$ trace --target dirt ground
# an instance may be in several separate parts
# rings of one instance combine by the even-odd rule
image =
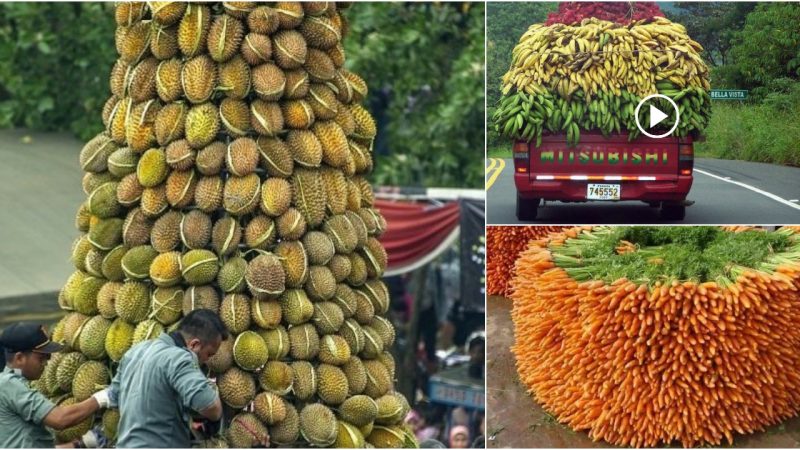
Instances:
[[[487,299],[487,333],[488,338],[487,357],[487,448],[538,448],[542,447],[559,448],[608,448],[612,446],[603,442],[593,442],[585,432],[576,432],[558,422],[535,402],[518,380],[513,355],[509,348],[514,343],[513,325],[510,314],[511,302],[507,298],[492,296]],[[733,448],[791,448],[800,447],[800,418],[796,417],[766,430],[749,435],[735,435]]]

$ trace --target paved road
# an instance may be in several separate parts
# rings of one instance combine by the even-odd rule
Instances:
[[[79,234],[74,225],[75,214],[79,206],[85,199],[81,186],[82,173],[77,159],[83,144],[68,134],[51,133],[30,135],[20,130],[0,130],[0,207],[0,303],[0,312],[3,316],[22,312],[45,311],[44,305],[52,300],[74,269],[70,261],[72,242]],[[18,309],[21,304],[27,305],[22,311]]]
[[[695,179],[687,200],[696,202],[687,208],[685,220],[680,222],[665,222],[660,219],[658,210],[640,202],[627,202],[607,203],[602,202],[574,203],[548,202],[546,206],[540,208],[536,223],[569,224],[643,224],[666,223],[709,224],[752,224],[765,225],[800,224],[800,169],[768,164],[739,161],[698,158],[695,162]],[[487,224],[508,224],[521,223],[515,216],[516,191],[514,186],[512,160],[491,158],[486,161],[487,209]]]

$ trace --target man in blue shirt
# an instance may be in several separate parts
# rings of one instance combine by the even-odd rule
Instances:
[[[46,427],[58,430],[69,428],[85,420],[101,408],[108,406],[108,396],[106,391],[98,392],[85,401],[69,406],[57,406],[42,394],[29,386],[29,382],[39,379],[51,354],[60,350],[62,346],[51,341],[43,326],[31,323],[15,323],[5,329],[0,337],[0,419],[0,448],[54,448],[55,444],[53,435]],[[67,447],[78,446],[78,442],[65,445]]]
[[[199,367],[217,352],[222,341],[228,338],[228,332],[218,315],[210,310],[201,309],[193,311],[183,318],[177,331],[169,334],[163,334],[157,339],[140,343],[130,349],[121,360],[119,368],[109,388],[111,406],[118,405],[120,412],[117,448],[191,448],[190,414],[193,410],[210,421],[219,421],[222,417],[222,405],[213,383],[206,378]]]

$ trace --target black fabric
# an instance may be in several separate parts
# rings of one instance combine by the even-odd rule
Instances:
[[[169,333],[169,335],[173,340],[177,346],[181,348],[185,348],[187,347],[186,342],[183,336],[180,332],[176,331]]]
[[[484,314],[485,308],[485,200],[460,199],[460,250],[461,266],[460,270],[461,282],[461,306],[465,312],[473,312]]]
[[[0,341],[0,371],[4,371],[6,364],[6,350]]]

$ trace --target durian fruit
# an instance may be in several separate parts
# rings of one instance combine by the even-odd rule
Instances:
[[[271,218],[261,215],[255,215],[247,224],[245,228],[244,235],[245,245],[251,249],[266,250],[276,241],[276,234],[274,222]]]
[[[226,439],[232,448],[251,448],[257,446],[263,446],[269,439],[268,431],[265,425],[252,413],[241,413],[232,419],[229,427],[226,432]]]
[[[273,177],[288,178],[293,172],[294,166],[294,162],[287,146],[281,139],[261,136],[257,139],[257,143],[261,157],[261,164],[267,172],[269,176]]]
[[[56,383],[62,392],[69,392],[72,388],[72,382],[75,378],[75,374],[83,363],[87,361],[86,356],[79,352],[72,352],[67,354],[58,362],[58,366],[56,369],[56,376],[55,374]]]
[[[245,99],[250,92],[252,85],[251,81],[252,77],[251,69],[244,57],[237,55],[230,60],[219,65],[218,73],[219,77],[219,84],[216,89],[223,92],[231,99],[241,100]]]
[[[290,348],[290,340],[287,330],[281,325],[273,329],[262,330],[259,333],[267,344],[269,360],[274,361],[280,360],[284,358],[289,354]]]
[[[267,216],[276,217],[283,215],[289,209],[292,199],[292,190],[291,186],[287,180],[280,178],[276,178],[270,177],[265,180],[261,188],[261,199],[260,208]]]
[[[106,357],[105,346],[104,344],[106,340],[107,334],[112,322],[99,315],[95,316],[85,323],[79,337],[78,349],[89,359],[98,360],[102,359]]]
[[[366,395],[353,395],[343,402],[338,408],[338,417],[343,421],[354,425],[357,427],[363,427],[373,422],[378,418],[379,406],[375,400]]]
[[[267,425],[273,425],[282,421],[286,418],[286,406],[284,400],[279,396],[270,392],[261,392],[254,397],[253,410],[255,414],[261,421]]]
[[[290,392],[293,386],[294,372],[290,366],[284,362],[278,361],[268,361],[259,373],[258,376],[259,385],[264,391],[276,394],[280,396],[284,396]]]
[[[187,8],[187,4],[182,2],[166,1],[159,2],[150,2],[149,4],[153,20],[162,26],[167,27],[178,23],[185,13]]]
[[[217,275],[217,284],[224,293],[240,293],[246,288],[245,273],[247,266],[246,259],[236,256],[226,260],[220,269]],[[252,315],[256,316],[255,311]],[[260,315],[258,317],[264,317]]]
[[[232,367],[216,379],[221,400],[229,406],[235,409],[241,409],[248,405],[255,397],[256,393],[256,384],[251,374],[236,367]]]
[[[220,305],[219,310],[220,317],[230,332],[235,334],[242,333],[250,327],[251,322],[250,299],[247,295],[243,294],[232,293],[225,296]]]
[[[167,162],[172,168],[180,170],[187,170],[193,166],[195,153],[185,140],[176,141],[183,138],[185,133],[185,121],[188,108],[183,102],[172,102],[161,108],[156,116],[154,127],[155,138],[158,144],[162,146],[167,146],[166,153],[166,158]],[[182,145],[171,149],[169,145],[174,142],[181,142]]]
[[[399,448],[404,446],[404,443],[407,437],[405,432],[400,428],[395,426],[389,427],[376,425],[367,438],[367,442],[377,448]]]
[[[223,62],[227,61],[237,53],[244,34],[244,26],[240,20],[228,14],[217,15],[210,27],[207,41],[208,53],[215,62]]]
[[[105,365],[98,361],[88,361],[80,366],[76,372],[72,384],[72,394],[76,401],[79,402],[86,400],[93,394],[101,390],[110,384],[111,378],[109,370]]]
[[[154,290],[152,294],[152,311],[149,316],[165,326],[173,325],[180,319],[182,311],[183,295],[183,290],[179,285],[172,287],[159,287]]]
[[[338,367],[330,364],[322,363],[317,368],[318,381],[317,394],[322,401],[326,404],[335,406],[341,404],[347,397],[349,393],[348,381],[344,372]]]
[[[194,286],[201,285],[209,283],[215,279],[218,272],[218,258],[212,251],[199,249],[200,250],[191,250],[184,254],[181,259],[181,271],[185,282]]]
[[[183,314],[185,315],[196,309],[208,309],[217,312],[220,310],[220,299],[219,295],[214,287],[209,285],[204,286],[191,286],[184,291],[183,306]]]
[[[299,325],[308,321],[314,313],[314,306],[308,298],[305,292],[301,289],[287,289],[278,300],[280,307],[282,320],[290,325]]]
[[[233,356],[233,346],[234,340],[229,337],[229,338],[221,342],[220,346],[216,354],[207,360],[206,365],[214,374],[223,374],[234,365]]]
[[[319,336],[314,326],[308,323],[293,326],[288,330],[290,345],[290,354],[293,359],[309,361],[317,357],[319,350]]]
[[[247,63],[251,66],[256,66],[272,59],[272,41],[267,35],[256,32],[252,32],[247,34],[244,38],[240,48],[242,56]]]
[[[321,165],[323,155],[322,146],[315,134],[309,130],[289,130],[286,137],[286,144],[294,161],[299,165],[310,168],[315,168]]]
[[[294,288],[302,287],[307,280],[309,267],[308,264],[308,258],[304,247],[302,243],[297,241],[282,241],[275,248],[275,254],[279,257],[284,269],[286,277],[285,283],[287,287]]]
[[[192,57],[205,50],[211,19],[211,10],[209,6],[198,4],[191,4],[186,7],[185,13],[180,21],[178,32],[178,41],[179,47],[183,55],[187,57]]]
[[[105,346],[105,350],[110,359],[118,363],[132,345],[135,327],[129,323],[123,320],[118,318],[111,325],[106,335]]]
[[[106,130],[91,139],[78,154],[86,200],[77,211],[75,225],[81,233],[70,253],[75,270],[58,295],[59,306],[70,311],[59,323],[53,335],[69,352],[55,357],[39,383],[43,392],[81,399],[108,382],[97,370],[115,367],[131,347],[177,329],[182,317],[199,308],[218,312],[231,335],[202,369],[214,377],[224,403],[236,412],[227,415],[224,437],[202,441],[201,447],[261,445],[267,438],[275,445],[358,447],[397,444],[404,430],[396,425],[407,405],[394,391],[395,362],[389,351],[395,340],[395,330],[386,318],[390,294],[380,279],[389,260],[378,240],[387,223],[374,207],[374,195],[366,177],[373,168],[372,144],[377,132],[374,119],[361,104],[368,92],[364,80],[346,69],[343,41],[348,25],[342,13],[348,4],[328,2],[276,2],[265,4],[237,1],[214,4],[169,2],[121,3],[115,9],[117,60],[110,72],[108,98],[99,117]],[[120,412],[104,413],[102,424],[113,440]]]
[[[233,354],[236,364],[244,370],[253,371],[259,369],[267,362],[268,356],[267,346],[262,337],[252,331],[244,331],[236,337],[233,347]]]
[[[201,149],[198,153],[196,164],[197,168],[201,174],[209,176],[218,175],[224,165],[226,145],[218,141],[212,143]]]
[[[108,160],[112,154],[118,150],[119,146],[105,133],[100,133],[86,143],[81,152],[79,157],[81,169],[87,172],[101,173],[108,168]]]
[[[164,327],[157,321],[148,319],[138,323],[134,331],[132,345],[135,345],[141,342],[158,338],[159,335],[164,332]]]
[[[180,239],[187,248],[201,250],[205,248],[211,240],[212,230],[212,221],[210,216],[198,210],[191,210],[182,216],[180,224]]]
[[[103,433],[111,442],[115,442],[117,438],[118,432],[118,427],[120,418],[120,414],[118,409],[106,409],[103,413],[102,417],[101,422]]]
[[[279,445],[284,446],[292,444],[296,442],[300,436],[300,422],[299,415],[295,407],[291,404],[287,402],[286,407],[286,412],[284,420],[269,428],[270,442]]]
[[[285,212],[275,219],[275,223],[278,236],[284,241],[295,241],[301,238],[309,227],[303,215],[295,207],[290,207]]]
[[[365,394],[375,399],[379,398],[387,393],[391,387],[392,383],[392,379],[386,366],[379,361],[373,360],[367,360],[363,362],[367,377],[367,382],[364,391]]]
[[[258,299],[273,299],[278,297],[285,289],[285,280],[286,276],[282,265],[279,259],[273,254],[264,252],[259,255],[249,262],[245,277],[249,290],[254,297]]]
[[[212,231],[211,246],[215,253],[221,257],[229,256],[237,249],[242,237],[242,232],[241,227],[236,219],[230,216],[222,216],[213,226]]]
[[[258,205],[261,182],[257,174],[253,173],[242,177],[232,176],[226,180],[223,192],[223,206],[226,211],[235,216],[240,216],[248,214],[254,211]]]
[[[272,102],[278,100],[283,96],[286,85],[286,79],[283,71],[277,66],[271,63],[266,63],[254,67],[252,71],[252,79],[253,89],[256,95],[262,100],[268,102]]]
[[[338,423],[338,430],[337,437],[334,443],[334,447],[339,448],[365,448],[365,440],[362,432],[355,426],[346,422],[340,421]]]
[[[338,432],[338,423],[334,414],[331,409],[319,403],[312,403],[305,406],[300,413],[300,424],[301,434],[306,441],[313,446],[322,447],[332,446],[336,439]]]
[[[199,210],[208,214],[213,212],[222,207],[222,203],[224,183],[221,177],[217,176],[202,176],[197,182],[195,189],[195,193],[194,197],[195,205]]]
[[[207,102],[191,107],[186,115],[185,130],[185,136],[191,147],[197,149],[204,147],[211,143],[215,138],[220,127],[220,121],[218,107],[211,103]]]

